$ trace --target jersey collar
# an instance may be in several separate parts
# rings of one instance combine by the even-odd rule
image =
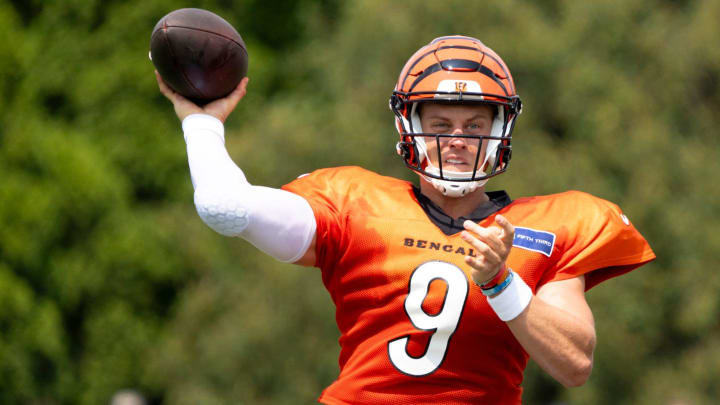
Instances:
[[[420,189],[413,185],[413,192],[418,202],[430,220],[446,235],[453,235],[464,230],[463,223],[466,220],[470,220],[476,223],[488,217],[513,202],[505,191],[494,191],[486,193],[490,200],[480,204],[468,217],[462,216],[456,219],[448,215],[427,197],[421,193]]]

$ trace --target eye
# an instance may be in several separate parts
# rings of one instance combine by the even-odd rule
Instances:
[[[474,121],[467,124],[466,126],[466,130],[475,132],[478,131],[483,131],[489,129],[490,124],[484,120],[477,120],[479,121]]]

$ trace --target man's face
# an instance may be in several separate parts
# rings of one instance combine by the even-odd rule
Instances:
[[[457,134],[485,136],[490,135],[494,116],[492,107],[487,105],[459,105],[432,103],[427,103],[422,106],[420,113],[422,129],[424,133]],[[473,171],[473,165],[477,157],[478,149],[482,148],[478,166],[483,163],[484,155],[484,150],[487,146],[487,139],[481,144],[479,138],[441,137],[439,144],[435,137],[424,137],[427,148],[428,158],[434,167],[439,167],[438,156],[439,147],[443,171],[464,172]]]

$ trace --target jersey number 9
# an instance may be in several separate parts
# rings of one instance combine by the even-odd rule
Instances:
[[[392,363],[397,369],[406,374],[418,377],[427,375],[433,372],[442,364],[448,349],[449,342],[458,325],[468,294],[468,281],[463,271],[458,267],[450,263],[438,261],[431,261],[422,264],[410,275],[409,292],[405,302],[405,310],[414,327],[420,330],[434,332],[428,342],[425,353],[419,357],[413,357],[407,353],[408,335],[389,341],[388,346],[388,354]],[[447,286],[446,295],[443,306],[439,313],[432,316],[423,310],[422,305],[427,295],[431,282],[438,279],[444,281]]]

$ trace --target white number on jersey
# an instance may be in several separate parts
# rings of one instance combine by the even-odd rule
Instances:
[[[434,331],[428,343],[425,353],[419,357],[412,357],[407,352],[408,336],[402,337],[388,342],[388,354],[393,365],[402,372],[414,376],[423,376],[434,372],[442,363],[448,349],[449,340],[456,329],[464,307],[468,293],[468,281],[463,271],[458,267],[449,263],[438,261],[432,261],[421,264],[410,276],[409,292],[405,302],[405,310],[414,327],[424,331]],[[435,315],[429,315],[422,309],[422,305],[427,295],[431,282],[438,279],[444,281],[448,287],[443,307],[440,312]]]

